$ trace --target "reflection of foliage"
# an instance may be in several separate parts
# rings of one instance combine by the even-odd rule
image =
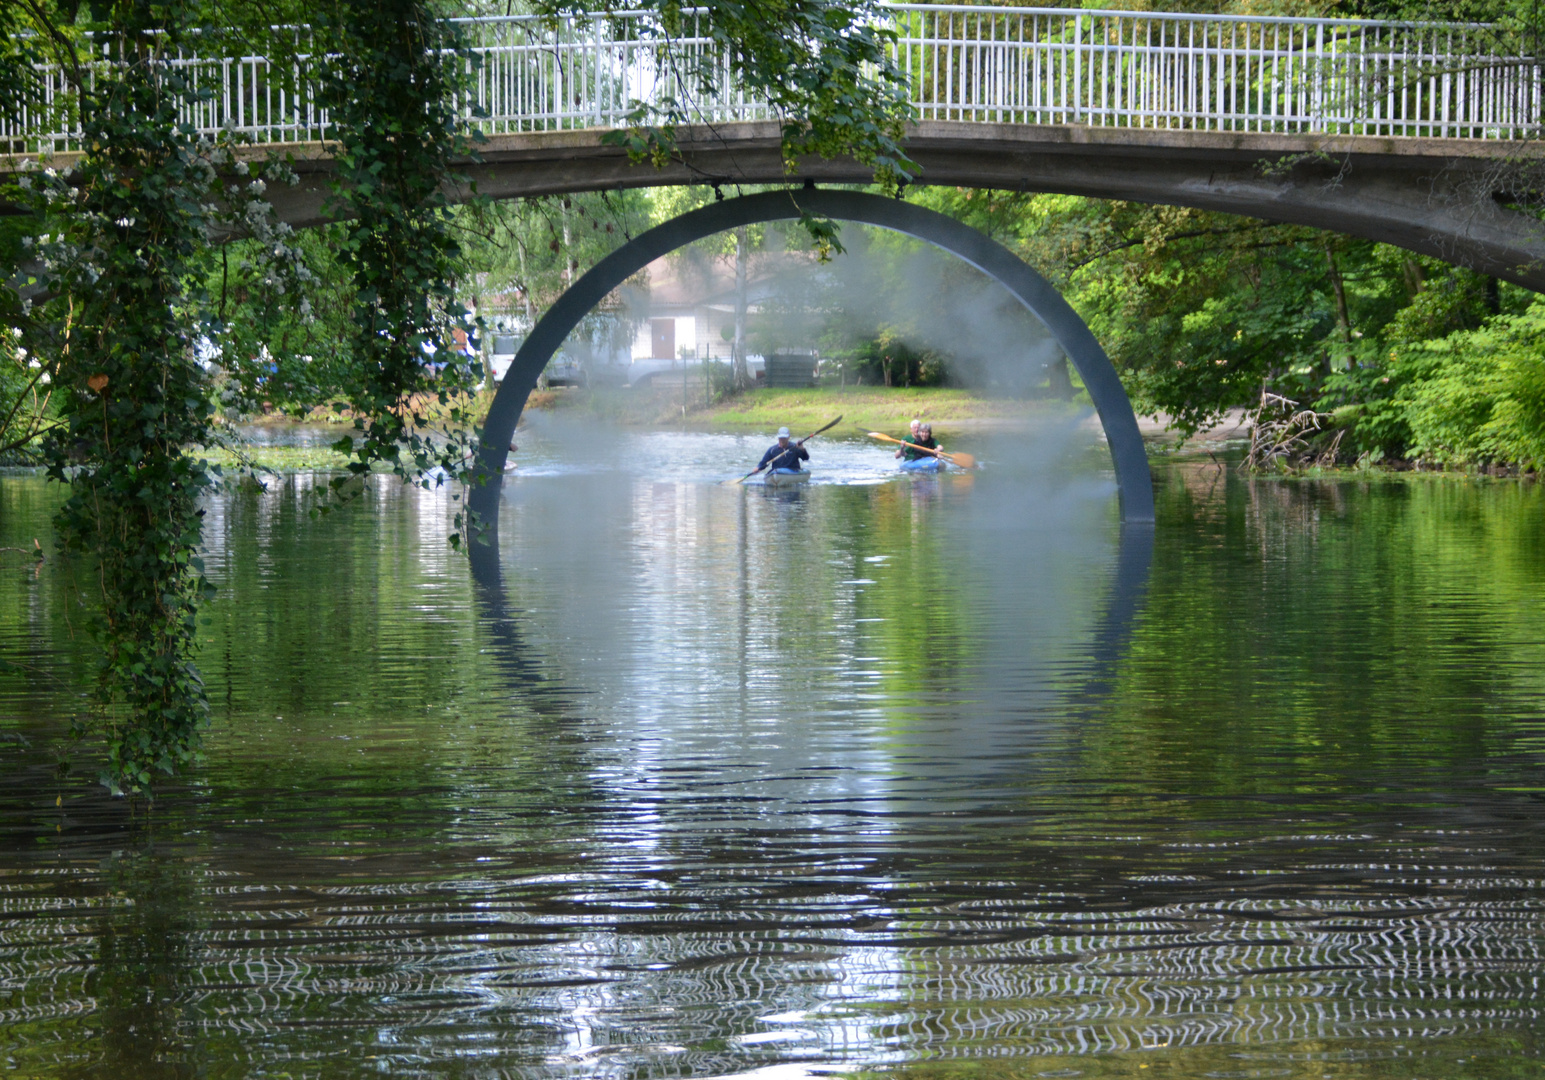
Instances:
[[[197,950],[194,935],[198,925],[198,890],[192,874],[183,860],[151,850],[117,854],[108,861],[105,877],[109,893],[97,931],[98,957],[84,989],[96,1000],[101,1024],[100,1045],[102,1072],[124,1076],[143,1077],[192,1075],[198,1042],[190,1040],[189,1025],[183,1024],[182,1011]]]
[[[969,628],[972,624],[969,593],[959,588],[959,575],[947,548],[948,534],[926,518],[947,512],[937,499],[930,499],[923,489],[903,483],[876,487],[871,497],[872,524],[866,542],[870,549],[891,554],[884,573],[864,591],[861,610],[865,616],[879,619],[870,624],[877,652],[892,659],[885,679],[886,691],[901,701],[927,697],[929,692],[961,687],[962,673],[974,659]]]
[[[1540,582],[1539,491],[1494,488],[1435,480],[1336,481],[1263,479],[1201,465],[1169,471],[1159,493],[1161,519],[1174,523],[1181,541],[1157,545],[1148,596],[1106,718],[1086,736],[1087,767],[1100,776],[1119,776],[1144,791],[1201,794],[1266,794],[1303,781],[1311,761],[1314,787],[1330,796],[1367,792],[1368,777],[1398,775],[1401,783],[1420,785],[1419,772],[1451,784],[1463,765],[1481,758],[1488,717],[1499,694],[1537,695],[1544,663],[1536,630]],[[1220,545],[1235,554],[1219,559]]]

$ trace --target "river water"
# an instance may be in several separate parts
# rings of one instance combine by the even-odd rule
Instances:
[[[0,551],[0,1069],[31,1076],[795,1077],[858,1069],[939,1077],[1496,1077],[1541,1075],[1545,923],[1545,500],[1537,486],[1428,479],[1255,480],[1205,461],[1160,464],[1158,527],[1122,531],[1112,482],[1063,436],[968,443],[989,465],[973,477],[897,478],[874,443],[816,443],[817,482],[795,492],[719,483],[754,465],[764,441],[709,435],[611,434],[552,425],[523,436],[490,573],[447,549],[453,499],[380,481],[350,509],[313,517],[324,478],[299,474],[210,501],[207,564],[218,585],[200,657],[215,713],[206,766],[145,811],[96,788],[91,748],[64,738],[86,702],[90,656],[62,567]],[[45,544],[56,492],[35,475],[0,476],[0,549]]]

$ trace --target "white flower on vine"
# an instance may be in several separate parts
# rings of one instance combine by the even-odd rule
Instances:
[[[237,161],[234,166],[234,170],[238,176],[245,176],[249,174],[249,165],[244,161]]]
[[[250,191],[256,194],[262,194],[266,189],[266,183],[261,179],[254,179],[248,186]]]

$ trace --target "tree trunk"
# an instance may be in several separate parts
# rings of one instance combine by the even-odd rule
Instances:
[[[736,392],[744,391],[751,385],[751,381],[746,351],[745,333],[748,303],[747,267],[748,261],[748,229],[743,226],[736,231],[736,248],[734,334],[732,350],[733,376],[733,385]]]
[[[572,285],[577,267],[577,263],[573,254],[568,201],[564,200],[560,208],[562,242],[565,260],[565,264],[562,277],[565,290]]]
[[[1051,397],[1065,401],[1071,401],[1074,395],[1074,390],[1068,368],[1068,361],[1066,355],[1062,355],[1048,366],[1048,392]]]
[[[520,288],[526,319],[526,334],[529,335],[534,328],[536,319],[531,293],[530,281],[527,271],[525,244],[517,237],[516,242],[521,278]],[[537,385],[539,389],[547,389],[547,378],[545,370],[538,375]]]
[[[1350,368],[1352,364],[1351,351],[1350,347],[1352,339],[1348,308],[1346,299],[1344,279],[1340,273],[1331,244],[1328,240],[1324,243],[1328,279],[1332,287],[1338,336],[1344,346],[1342,358],[1327,355],[1327,375],[1341,368]]]

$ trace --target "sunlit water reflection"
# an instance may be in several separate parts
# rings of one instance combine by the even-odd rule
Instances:
[[[1252,481],[1207,465],[1166,468],[1145,593],[1133,619],[1116,618],[1123,553],[1108,479],[1046,466],[1066,440],[977,442],[991,466],[973,478],[896,479],[884,449],[852,440],[818,447],[819,484],[794,492],[727,486],[766,441],[719,436],[606,434],[555,424],[526,433],[500,522],[502,582],[489,594],[446,546],[454,498],[378,482],[366,502],[319,519],[310,515],[326,478],[292,477],[210,502],[208,564],[221,586],[201,658],[217,714],[206,768],[137,820],[79,776],[53,770],[90,667],[60,567],[9,553],[0,574],[0,755],[0,1041],[7,1066],[27,1075],[272,1075],[663,1076],[906,1067],[944,1072],[974,1060],[988,1075],[1523,1076],[1538,1070],[1545,860],[1539,809],[1545,642],[1545,502],[1533,487],[1452,483]],[[0,547],[30,547],[57,497],[39,478],[0,477]]]

